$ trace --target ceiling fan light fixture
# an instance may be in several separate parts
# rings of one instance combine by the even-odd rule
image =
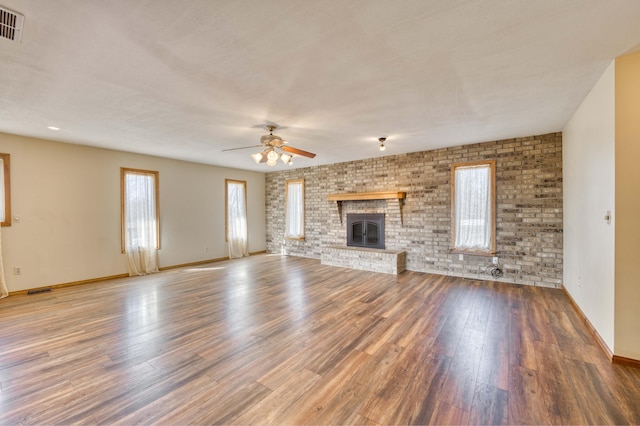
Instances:
[[[385,151],[386,149],[385,143],[386,139],[386,137],[381,137],[378,139],[380,142],[379,150],[381,151]]]
[[[279,136],[272,133],[277,127],[274,125],[265,126],[270,134],[264,135],[260,138],[260,145],[224,149],[221,151],[230,151],[242,149],[259,147],[262,151],[250,155],[256,164],[265,163],[269,166],[276,166],[279,158],[284,164],[293,165],[293,156],[296,155],[310,158],[314,158],[316,154],[287,145],[289,143]]]
[[[290,160],[291,160],[291,156],[287,154],[283,153],[284,154],[281,154],[280,158],[284,164],[289,164]]]
[[[259,164],[262,160],[263,156],[262,153],[254,153],[256,154],[252,154],[252,158],[253,158],[255,162]]]

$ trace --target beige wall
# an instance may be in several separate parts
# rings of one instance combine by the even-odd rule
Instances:
[[[265,250],[265,175],[260,173],[61,143],[0,133],[0,152],[11,153],[12,216],[20,216],[21,222],[2,228],[4,264],[9,292],[126,273],[125,259],[120,249],[120,166],[160,171],[161,244],[159,260],[162,267],[224,257],[228,255],[224,235],[224,182],[226,178],[246,180],[248,193],[249,250],[253,252]],[[14,266],[22,266],[22,275],[13,275]]]
[[[616,207],[615,258],[615,278],[616,282],[615,295],[615,354],[621,356],[640,360],[640,142],[640,52],[616,59],[615,71],[616,85],[615,91],[616,125],[616,142],[615,153],[616,169],[615,176],[616,180],[615,199]]]
[[[564,250],[563,284],[610,349],[614,349],[614,299],[615,291],[614,260],[614,222],[609,224],[603,219],[607,211],[614,213],[615,169],[615,64],[612,62],[567,124],[563,131]]]

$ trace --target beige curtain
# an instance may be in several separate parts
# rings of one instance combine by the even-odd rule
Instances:
[[[6,286],[4,270],[3,264],[2,253],[2,246],[1,229],[1,225],[0,227],[0,298],[3,298],[8,296],[8,290]]]
[[[141,275],[158,272],[159,271],[158,264],[158,251],[154,248],[144,248],[141,247],[137,248],[127,248],[127,263],[129,275],[132,276]]]
[[[141,275],[158,272],[158,217],[156,207],[156,187],[157,183],[155,177],[152,173],[143,173],[134,172],[125,174],[125,199],[124,203],[125,219],[125,248],[127,255],[127,262],[129,276]]]

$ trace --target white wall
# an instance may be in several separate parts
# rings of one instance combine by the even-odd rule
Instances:
[[[228,253],[225,241],[224,188],[226,178],[247,180],[249,248],[252,253],[266,249],[265,213],[265,175],[260,173],[61,143],[0,133],[0,152],[11,154],[11,182],[12,216],[21,216],[21,222],[2,228],[4,264],[9,292],[126,273],[126,263],[120,248],[120,167],[159,170],[160,194],[161,246],[159,261],[162,267],[225,257]],[[14,266],[22,266],[22,275],[13,275]]]
[[[563,131],[563,155],[564,261],[563,284],[612,352],[614,348],[615,263],[615,214],[614,210],[615,176],[615,63],[612,62],[567,124]],[[603,217],[610,210],[613,218],[611,224],[607,224]]]

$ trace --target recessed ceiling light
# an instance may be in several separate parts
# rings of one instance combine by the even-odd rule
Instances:
[[[57,131],[61,129],[60,128],[53,126],[48,126],[47,128],[51,130]]]

